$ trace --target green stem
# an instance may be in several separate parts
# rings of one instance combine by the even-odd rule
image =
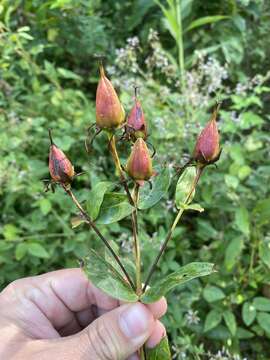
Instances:
[[[116,147],[116,144],[115,135],[113,135],[109,134],[109,148],[113,158],[117,172],[118,172],[121,182],[123,185],[128,197],[130,204],[134,206],[134,202],[129,190],[124,172],[122,168],[121,164]]]
[[[182,17],[180,0],[176,0],[176,18],[178,31],[178,39],[176,39],[178,50],[178,60],[180,72],[181,87],[182,91],[185,87],[185,77],[184,79],[185,73],[184,53],[183,28],[182,30]]]
[[[150,269],[149,273],[147,277],[142,291],[144,293],[149,283],[159,261],[166,248],[168,243],[171,238],[176,227],[185,209],[184,207],[181,207],[177,214],[171,227],[165,239],[159,252]],[[190,200],[198,182],[203,171],[204,167],[198,165],[196,175],[192,184],[191,189],[187,196],[185,200],[184,205],[187,205],[190,201]]]
[[[93,229],[98,236],[103,242],[104,244],[108,249],[116,261],[123,272],[127,280],[134,291],[136,291],[134,284],[122,263],[121,262],[119,258],[109,243],[96,226],[95,224],[86,212],[82,207],[70,188],[69,188],[64,185],[62,185],[63,188],[65,192],[69,195],[73,202],[76,206],[87,223],[89,227]]]
[[[134,196],[133,198],[129,190],[124,172],[122,168],[121,164],[117,150],[115,136],[110,134],[109,139],[109,146],[113,159],[121,181],[124,187],[127,194],[128,199],[131,205],[135,207],[135,209],[132,213],[132,217],[131,218],[132,222],[132,226],[134,245],[134,250],[136,269],[136,291],[137,295],[140,295],[142,290],[141,279],[141,262],[140,247],[138,237],[137,214],[137,205],[139,193],[139,186],[137,183],[134,188]]]
[[[140,243],[138,237],[138,231],[137,212],[137,208],[139,193],[139,186],[136,182],[134,189],[134,196],[133,198],[135,206],[135,210],[132,213],[132,227],[133,231],[134,247],[135,258],[136,270],[136,285],[137,295],[140,296],[142,291],[141,276],[141,260]]]

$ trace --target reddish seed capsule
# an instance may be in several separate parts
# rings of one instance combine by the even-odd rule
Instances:
[[[112,84],[106,76],[104,70],[103,66],[100,66],[100,78],[96,94],[96,123],[99,128],[112,129],[119,127],[123,123],[125,119],[125,113],[120,101]]]
[[[49,157],[49,169],[51,177],[53,181],[58,183],[67,184],[71,183],[72,180],[75,174],[74,169],[70,161],[66,156],[61,149],[60,149],[54,144],[52,140],[51,134],[49,131],[51,143]]]
[[[149,180],[153,174],[152,161],[152,160],[149,154],[149,151],[146,144],[142,138],[138,138],[135,143],[132,149],[132,151],[129,158],[127,162],[127,166],[126,166],[128,174],[135,180]]]
[[[198,136],[197,140],[193,154],[193,159],[202,164],[205,165],[212,163],[218,160],[221,150],[220,150],[218,129],[216,121],[219,105],[218,105],[214,111],[210,120],[202,131],[200,135]]]
[[[147,137],[147,127],[143,110],[139,101],[135,95],[135,103],[131,111],[127,120],[127,132],[132,136],[134,141],[138,138],[143,138],[145,141]]]

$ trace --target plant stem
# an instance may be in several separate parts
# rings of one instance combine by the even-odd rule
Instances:
[[[182,17],[180,0],[176,0],[176,17],[178,33],[178,39],[176,39],[178,50],[178,60],[180,72],[180,80],[182,92],[185,87],[185,77],[184,79],[185,74],[184,51],[183,33],[182,24]]]
[[[136,289],[130,277],[125,268],[109,243],[96,226],[95,224],[90,217],[82,207],[70,188],[68,188],[64,185],[62,185],[63,188],[65,192],[69,195],[73,202],[74,203],[89,226],[89,227],[93,229],[98,236],[103,242],[104,244],[108,249],[116,261],[123,272],[127,279],[127,280],[134,291],[136,292]]]
[[[133,231],[134,247],[135,258],[136,270],[136,285],[137,295],[140,296],[142,291],[141,276],[141,260],[140,245],[138,237],[138,231],[137,212],[137,208],[139,193],[139,186],[136,182],[134,189],[134,196],[133,198],[136,209],[132,212],[132,227]]]
[[[134,192],[134,197],[132,197],[127,184],[125,175],[122,169],[121,165],[116,146],[115,136],[113,135],[109,141],[110,150],[117,170],[119,174],[119,176],[127,194],[128,199],[131,205],[133,205],[135,208],[132,214],[131,221],[132,219],[132,227],[134,243],[134,250],[136,269],[136,291],[137,295],[140,295],[142,290],[141,279],[141,262],[140,247],[138,237],[137,213],[137,207],[139,192],[139,185],[135,183]]]
[[[149,283],[159,261],[166,248],[168,243],[171,238],[176,227],[185,209],[184,207],[181,207],[177,214],[171,227],[163,243],[159,252],[150,269],[149,273],[147,277],[142,291],[144,293]],[[194,191],[202,173],[204,168],[203,166],[198,166],[197,169],[196,175],[192,184],[191,189],[187,196],[185,200],[184,205],[188,204]]]
[[[134,206],[134,202],[129,190],[124,172],[122,168],[118,154],[116,147],[116,144],[115,135],[112,135],[109,139],[109,146],[117,171],[118,171],[121,182],[123,185],[128,197],[130,204]]]
[[[121,165],[116,146],[115,136],[113,134],[109,139],[109,147],[117,170],[119,174],[120,179],[123,185],[127,195],[129,201],[131,205],[135,207],[135,209],[132,213],[132,217],[131,218],[133,235],[134,243],[134,250],[136,269],[136,293],[139,297],[142,293],[141,274],[141,262],[140,247],[138,237],[137,211],[137,206],[139,195],[139,185],[135,183],[134,192],[134,199],[129,190],[124,172]],[[139,355],[141,360],[146,360],[144,345],[139,351]]]

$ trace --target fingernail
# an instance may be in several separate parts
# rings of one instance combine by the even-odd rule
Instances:
[[[133,339],[141,336],[148,332],[153,321],[153,317],[149,311],[144,305],[137,303],[138,304],[128,305],[126,309],[120,314],[119,319],[119,325],[121,330],[127,338]]]

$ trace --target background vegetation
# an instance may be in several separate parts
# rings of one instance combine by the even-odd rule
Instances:
[[[98,76],[95,54],[105,54],[108,73],[121,93],[121,99],[127,111],[131,108],[134,84],[140,86],[140,96],[151,130],[151,141],[158,149],[157,162],[166,162],[172,166],[181,166],[191,152],[197,134],[208,118],[215,100],[223,100],[219,123],[222,140],[223,152],[217,168],[209,168],[204,175],[196,195],[206,211],[202,214],[192,213],[185,217],[177,230],[161,265],[161,272],[165,274],[179,264],[199,260],[217,263],[218,272],[202,280],[195,280],[189,285],[173,292],[169,297],[169,311],[165,319],[175,359],[269,359],[270,321],[270,195],[269,191],[270,171],[269,121],[270,3],[266,0],[133,0],[23,0],[1,0],[0,5],[0,188],[1,209],[0,220],[0,287],[17,278],[64,267],[77,266],[77,259],[85,255],[90,245],[98,240],[82,226],[71,230],[70,219],[75,210],[62,191],[44,194],[42,180],[48,177],[47,163],[49,143],[47,133],[49,127],[53,128],[55,141],[71,158],[77,170],[87,172],[74,182],[75,192],[82,201],[87,200],[90,189],[96,181],[115,176],[113,167],[104,144],[105,137],[100,136],[95,143],[93,156],[89,157],[84,148],[86,129],[95,119],[95,92]],[[146,265],[156,254],[174,214],[173,191],[139,220]],[[125,254],[131,253],[129,221],[123,221],[101,229],[116,240]],[[126,158],[124,146],[121,154]]]

